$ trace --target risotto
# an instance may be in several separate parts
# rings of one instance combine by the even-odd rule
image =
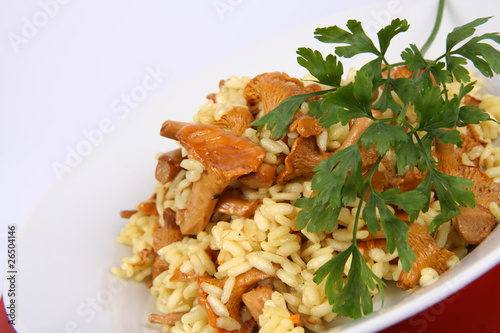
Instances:
[[[193,124],[170,122],[162,127],[162,135],[171,137],[180,142],[178,151],[158,154],[157,184],[151,197],[140,203],[136,209],[121,212],[127,222],[115,241],[131,247],[131,255],[122,259],[121,266],[113,267],[112,273],[122,278],[145,282],[156,299],[157,312],[148,318],[164,332],[220,332],[231,331],[250,332],[258,327],[259,332],[320,332],[339,316],[333,312],[324,290],[324,281],[319,284],[312,280],[317,269],[351,245],[355,211],[361,200],[341,208],[336,226],[332,232],[316,233],[295,229],[295,220],[300,209],[293,204],[297,199],[314,195],[311,186],[312,170],[298,171],[298,164],[286,165],[297,148],[298,139],[307,144],[305,150],[314,152],[312,159],[331,155],[350,138],[354,124],[334,124],[325,129],[315,127],[309,113],[309,99],[299,107],[304,122],[289,127],[287,135],[276,140],[267,129],[258,131],[249,123],[271,109],[284,98],[297,93],[289,87],[306,93],[325,88],[290,77],[283,73],[265,73],[254,78],[232,76],[219,84],[219,91],[210,95],[194,116]],[[458,263],[469,251],[470,243],[458,229],[455,220],[443,224],[430,241],[444,259],[442,265],[425,264],[415,272],[414,282],[402,289],[412,289],[431,284],[447,269]],[[500,149],[493,144],[499,133],[499,126],[492,121],[460,128],[462,135],[476,138],[462,153],[462,165],[481,167],[493,184],[500,182]],[[361,218],[356,235],[364,259],[374,274],[383,280],[400,282],[402,270],[397,251],[390,253],[381,239],[371,234]],[[242,139],[239,145],[252,147],[254,166],[241,151],[225,152],[224,148],[211,154],[196,146],[196,140],[206,141],[207,128],[231,134],[227,140]],[[256,82],[267,76],[279,76],[289,96],[281,96],[278,101],[252,95]],[[500,120],[500,97],[482,93],[479,86],[469,95],[495,119]],[[208,182],[214,183],[213,169],[223,162],[216,159],[230,160],[244,170],[221,181],[216,189],[205,189]],[[414,224],[427,227],[440,211],[440,200],[433,200],[427,212],[421,212]],[[179,218],[206,215],[206,221],[195,226],[185,224],[179,227]],[[487,208],[497,223],[500,219],[500,210],[496,201],[491,201]],[[387,152],[387,163],[396,163],[392,152]],[[187,133],[186,127],[195,125],[208,127],[198,127]],[[343,273],[349,274],[349,260]],[[373,296],[379,292],[371,289]],[[457,88],[451,85],[450,92]]]

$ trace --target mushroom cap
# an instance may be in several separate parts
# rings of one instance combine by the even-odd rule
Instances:
[[[478,244],[484,240],[491,232],[495,226],[495,218],[488,209],[480,205],[473,208],[467,207],[460,207],[461,212],[462,213],[455,217],[454,225],[461,237],[469,244]]]
[[[216,125],[220,127],[231,131],[238,135],[242,135],[244,131],[248,128],[250,124],[254,119],[254,117],[247,107],[235,106],[230,110],[222,115],[220,119],[214,121],[214,125]]]
[[[259,317],[263,312],[264,303],[272,298],[272,295],[274,291],[269,284],[263,284],[265,285],[258,286],[243,294],[242,295],[242,300],[245,305],[252,316],[258,323]]]
[[[206,167],[200,178],[193,184],[186,208],[177,210],[176,222],[180,227],[182,234],[197,234],[204,229],[212,214],[220,196],[229,183],[241,176],[258,170],[266,154],[263,148],[246,137],[241,137],[232,132],[224,130],[214,125],[190,124],[181,128],[177,131],[176,136],[180,142],[188,151],[188,155],[202,163]]]
[[[417,285],[420,278],[422,269],[428,267],[432,268],[440,275],[448,269],[446,263],[449,258],[453,255],[453,252],[440,248],[432,237],[427,231],[427,228],[416,223],[411,223],[408,233],[408,240],[411,247],[415,253],[417,260],[412,265],[411,269],[407,272],[403,270],[396,285],[403,290],[413,289]]]
[[[181,152],[181,148],[168,152],[164,153],[159,156],[155,173],[155,177],[160,183],[165,184],[173,179],[181,169],[180,164],[183,158]]]
[[[248,83],[244,89],[244,96],[250,106],[260,101],[262,104],[262,109],[264,114],[268,113],[278,106],[284,99],[296,95],[308,93],[313,91],[322,90],[319,85],[315,84],[308,86],[304,86],[303,82],[284,73],[278,72],[262,73],[255,77]]]
[[[267,188],[271,187],[276,177],[277,164],[262,163],[258,170],[254,172],[242,176],[237,179],[242,184],[250,188],[254,189],[263,188]]]
[[[254,285],[260,282],[274,277],[274,275],[270,275],[253,267],[245,272],[236,276],[235,283],[230,295],[229,299],[226,304],[229,314],[229,316],[236,320],[241,324],[242,328],[239,332],[251,332],[254,326],[255,322],[252,318],[243,323],[240,310],[242,306],[242,295]],[[218,279],[214,277],[203,276],[198,278],[198,288],[200,296],[198,302],[204,309],[206,311],[209,323],[212,327],[216,328],[218,315],[213,311],[207,300],[208,295],[202,287],[203,282],[223,288],[227,278],[222,279]],[[226,332],[226,331],[218,328],[217,332]]]
[[[317,119],[318,118],[313,117],[297,112],[294,121],[290,124],[289,128],[289,132],[297,131],[300,136],[307,137],[321,134],[323,131],[322,127]]]
[[[261,164],[265,156],[265,150],[260,146],[254,143],[246,137],[240,137],[233,133],[212,125],[196,124],[190,124],[181,128],[177,133],[177,137],[180,142],[188,151],[191,157],[201,162],[207,169],[219,173],[222,178],[226,180],[233,180],[241,175],[249,173],[257,170]]]
[[[262,200],[260,199],[256,199],[248,201],[237,195],[231,191],[226,188],[220,197],[214,209],[215,211],[231,215],[242,217],[249,218],[253,216],[258,206]]]
[[[303,175],[310,175],[314,173],[313,169],[318,163],[332,155],[332,153],[326,152],[322,152],[317,145],[315,137],[311,136],[312,137],[298,137],[294,143],[290,153],[285,160],[285,167],[278,175],[276,180],[278,184],[282,184],[290,180]]]
[[[462,149],[451,144],[447,144],[443,143],[438,140],[435,141],[435,153],[440,163],[437,167],[440,171],[454,176],[463,177],[473,181],[474,185],[469,189],[475,194],[476,204],[488,207],[491,202],[500,202],[500,184],[496,183],[478,166],[463,165],[462,160],[462,154],[475,146],[484,144],[478,137],[473,127],[468,127],[468,135],[462,135],[464,143]]]
[[[175,242],[182,240],[183,236],[180,231],[175,221],[176,213],[170,208],[166,208],[163,212],[163,217],[164,225],[162,225],[158,222],[153,229],[153,241],[152,246],[156,253],[163,247]]]

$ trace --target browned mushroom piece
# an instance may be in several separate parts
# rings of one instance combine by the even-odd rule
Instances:
[[[309,137],[301,136],[295,140],[290,153],[285,160],[285,168],[278,174],[277,183],[282,184],[290,180],[299,176],[313,174],[312,169],[321,161],[331,156],[334,152],[324,152],[320,150],[316,143],[315,137]],[[348,135],[341,145],[336,151],[340,150],[357,143],[359,139],[364,132],[374,121],[369,118],[357,118],[350,130]],[[363,163],[363,167],[367,168],[377,160],[379,153],[374,147],[362,148]],[[382,117],[382,113],[376,110],[372,110],[374,117],[378,118]],[[386,165],[387,159],[384,162]]]
[[[153,252],[153,250],[149,248],[145,248],[147,249],[143,249],[140,251],[138,253],[140,260],[137,262],[132,265],[134,266],[140,266],[144,265],[149,258],[152,258]]]
[[[413,74],[413,71],[408,68],[410,67],[406,65],[403,65],[392,68],[390,75],[390,76],[392,79],[403,78],[412,78]]]
[[[372,249],[375,248],[382,248],[382,249],[386,248],[386,243],[387,243],[385,238],[371,238],[373,239],[363,240],[358,240],[357,242],[358,248],[362,250],[366,253]]]
[[[242,295],[254,285],[260,282],[275,277],[252,267],[251,269],[235,277],[235,283],[230,295],[229,299],[225,304],[229,312],[229,316],[239,322],[242,327],[238,330],[230,331],[234,333],[238,332],[241,333],[252,332],[256,322],[253,318],[243,322],[241,318]],[[226,279],[219,279],[212,277],[200,277],[198,280],[199,297],[198,302],[206,311],[210,326],[216,328],[217,333],[224,333],[229,332],[224,329],[217,328],[217,319],[220,317],[214,313],[207,299],[208,295],[202,287],[203,282],[214,285],[223,289]]]
[[[422,182],[425,177],[425,172],[422,172],[416,168],[413,169],[401,175],[391,169],[387,169],[383,171],[376,170],[373,175],[372,180],[372,185],[373,189],[379,192],[383,192],[388,189],[393,188],[398,188],[402,192],[406,192],[414,189]]]
[[[183,122],[177,121],[168,120],[163,123],[161,128],[160,131],[160,135],[167,138],[174,140],[177,140],[176,133],[183,127],[190,124],[190,123]]]
[[[380,155],[379,151],[376,148],[375,144],[368,148],[361,145],[359,148],[360,149],[361,159],[362,166],[361,171],[363,175],[367,175],[371,170],[377,161]],[[383,156],[381,163],[385,168],[384,172],[392,172],[393,168],[390,162],[387,157],[388,156]]]
[[[179,266],[175,268],[173,273],[169,280],[172,282],[182,282],[195,281],[199,278],[199,274],[193,270],[186,273],[181,271]]]
[[[149,286],[150,288],[152,285],[152,283],[156,277],[169,268],[169,263],[161,258],[161,256],[157,255],[156,255],[153,261],[152,268],[151,278]]]
[[[132,217],[132,215],[133,215],[139,211],[137,210],[121,210],[119,214],[121,218],[123,218],[128,219]]]
[[[278,72],[273,72],[269,73],[263,73],[253,78],[245,87],[243,93],[249,105],[254,105],[261,102],[263,114],[266,114],[275,108],[285,99],[292,96],[320,90],[320,86],[315,84],[308,86],[304,86],[303,82],[284,73]]]
[[[210,218],[217,202],[224,189],[233,181],[241,176],[258,170],[265,156],[265,150],[247,138],[238,136],[232,132],[226,131],[216,126],[199,124],[188,124],[177,131],[176,137],[187,151],[189,157],[201,162],[206,167],[199,180],[193,183],[191,192],[185,209],[177,210],[176,222],[180,227],[182,234],[197,234],[204,229]]]
[[[178,173],[182,169],[180,165],[183,158],[180,148],[161,154],[158,158],[158,160],[155,172],[155,177],[161,184],[165,184],[173,179]]]
[[[154,199],[150,199],[146,201],[144,201],[138,204],[137,209],[141,212],[145,214],[150,215],[159,216],[156,206],[156,202]]]
[[[463,153],[468,153],[475,147],[480,146],[487,147],[487,142],[481,139],[479,133],[473,125],[468,125],[466,128],[466,134],[461,134],[462,142],[461,147],[450,144],[444,144],[436,139],[435,144],[436,148],[435,152],[440,162],[444,162],[440,166],[440,170],[447,173],[451,171],[453,172],[462,165],[462,157]],[[479,166],[479,157],[474,162],[475,166]]]
[[[457,153],[463,152],[465,153],[469,153],[473,148],[477,146],[481,146],[485,147],[488,143],[480,138],[480,135],[474,126],[470,125],[467,125],[467,133],[466,135],[462,135],[462,148],[457,149]],[[474,160],[473,161],[475,166],[479,166],[479,157]]]
[[[476,202],[476,207],[472,208],[461,208],[461,214],[455,218],[455,225],[460,236],[469,244],[478,244],[491,233],[495,225],[495,220],[488,208],[491,202],[500,202],[500,184],[493,182],[480,167],[463,165],[461,162],[461,157],[463,149],[457,148],[450,144],[444,144],[437,140],[435,144],[436,148],[435,150],[439,161],[442,162],[438,167],[440,171],[454,176],[463,177],[471,180],[475,184],[469,189],[474,193]]]
[[[216,102],[216,93],[211,93],[207,95],[206,98],[208,100],[212,100],[210,101]]]
[[[463,239],[470,244],[477,244],[484,240],[491,232],[496,225],[495,220],[489,209],[490,202],[500,202],[500,184],[495,182],[490,178],[478,167],[470,167],[462,166],[458,175],[472,180],[474,184],[470,190],[474,193],[476,202],[476,207],[472,208],[461,208],[461,214],[456,217],[456,224],[457,230]]]
[[[392,68],[391,71],[390,77],[393,79],[404,78],[412,78],[414,73],[409,67],[408,65],[401,65]],[[430,77],[433,85],[437,85],[434,77],[432,73],[430,73]],[[423,67],[419,72],[420,76],[425,70]],[[384,72],[383,76],[387,78],[386,72]]]
[[[257,323],[259,322],[259,317],[263,312],[264,306],[266,301],[271,299],[274,291],[269,284],[265,284],[252,289],[242,295],[242,300],[249,312]],[[303,326],[300,316],[300,314],[294,314],[288,311],[290,319],[295,326]]]
[[[171,208],[166,208],[163,212],[163,218],[164,224],[162,227],[160,223],[157,223],[153,229],[153,250],[157,253],[162,248],[168,245],[178,241],[182,240],[183,236],[180,231],[179,226],[175,222],[175,218],[176,214]],[[160,256],[156,255],[153,262],[152,269],[152,281],[160,274],[164,271],[168,269],[169,265],[167,261],[163,260]]]
[[[373,120],[367,117],[363,117],[356,119],[351,127],[347,136],[344,140],[341,145],[336,151],[338,151],[357,143],[361,136],[364,132],[373,122]],[[376,110],[372,110],[372,113],[375,118],[382,118],[382,113]]]
[[[458,232],[468,244],[478,244],[484,240],[491,232],[495,225],[495,221],[494,217],[488,209],[479,205],[473,208],[467,207],[460,207],[461,213],[455,218],[454,225]]]
[[[330,152],[322,152],[317,145],[315,137],[298,137],[294,142],[290,153],[285,160],[285,168],[278,174],[276,182],[282,184],[290,180],[303,175],[309,175],[313,174],[313,168],[320,162],[326,159],[333,154]]]
[[[264,303],[271,298],[274,291],[269,284],[264,284],[253,289],[247,292],[242,295],[242,300],[248,310],[257,323],[259,321],[259,317],[263,312]]]
[[[336,152],[352,145],[357,144],[363,134],[374,121],[366,117],[355,119],[351,126],[349,133],[339,148],[337,148]],[[364,175],[368,174],[378,159],[380,155],[375,143],[371,147],[359,146],[362,160],[362,174]],[[385,172],[394,173],[392,164],[387,156],[383,156],[381,163],[385,168]],[[372,116],[378,119],[383,118],[383,114],[377,110],[372,110]]]
[[[161,248],[178,241],[182,241],[183,237],[179,228],[175,221],[176,214],[171,208],[166,208],[163,212],[163,217],[164,225],[156,224],[153,230],[153,248],[157,253]]]
[[[476,200],[476,204],[486,207],[489,207],[490,203],[493,202],[500,203],[500,184],[493,181],[481,168],[477,167],[462,167],[461,170],[462,177],[468,178],[474,182],[474,184],[470,190],[474,193]]]
[[[432,268],[440,275],[444,273],[447,269],[447,261],[453,254],[453,252],[440,248],[424,226],[415,223],[411,223],[408,233],[408,238],[409,244],[415,253],[416,257],[416,261],[412,265],[411,269],[407,272],[403,270],[396,285],[403,290],[410,290],[417,286],[418,283],[421,276],[421,270],[424,268]]]
[[[473,105],[477,106],[482,102],[481,100],[474,97],[469,94],[467,94],[464,96],[463,103],[466,105]]]
[[[297,131],[300,136],[307,137],[322,134],[323,130],[322,126],[318,122],[317,118],[306,115],[301,113],[297,113],[293,121],[289,127],[289,132]]]
[[[214,125],[218,126],[224,129],[227,129],[233,132],[238,136],[242,135],[244,131],[248,128],[250,124],[254,119],[254,117],[247,107],[235,106],[229,111],[221,116],[219,120],[214,121]]]
[[[255,211],[262,200],[258,199],[253,200],[249,201],[242,198],[231,191],[226,189],[220,197],[214,210],[218,212],[230,215],[248,218],[254,215]]]
[[[174,325],[181,320],[182,316],[188,312],[171,312],[173,313],[161,314],[153,314],[149,315],[149,322],[153,324],[157,324],[168,325],[173,326]]]
[[[274,164],[262,163],[257,171],[242,176],[238,178],[239,182],[248,187],[253,189],[264,188],[268,188],[272,186],[276,177],[276,172],[277,166]]]

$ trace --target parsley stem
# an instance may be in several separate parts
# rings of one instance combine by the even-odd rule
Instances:
[[[399,114],[397,118],[397,123],[400,124],[404,122],[408,108],[408,103],[404,103]]]
[[[365,195],[368,189],[368,184],[365,184],[361,193],[360,194],[360,198],[358,206],[356,210],[356,214],[355,214],[353,230],[352,235],[352,246],[358,247],[357,246],[357,234],[358,224],[363,205],[362,204],[363,200],[362,199]]]
[[[445,0],[439,0],[438,9],[433,29],[430,35],[425,43],[421,49],[421,54],[424,55],[430,47],[434,40],[439,30],[441,23],[444,10],[444,8]]]
[[[363,207],[363,202],[365,198],[367,191],[371,188],[371,184],[373,176],[375,172],[378,168],[378,166],[381,162],[384,155],[379,155],[365,180],[365,183],[362,190],[360,194],[360,199],[359,204],[356,210],[354,221],[352,243],[356,245],[357,237],[358,224]]]
[[[424,145],[420,137],[415,133],[413,134],[422,153],[422,157],[429,172],[431,172],[434,170],[435,170],[434,164],[435,160],[431,157],[431,155],[424,153],[428,151],[427,150]]]
[[[407,65],[407,62],[406,61],[402,61],[400,62],[393,63],[389,66],[392,68],[393,68],[403,65]]]

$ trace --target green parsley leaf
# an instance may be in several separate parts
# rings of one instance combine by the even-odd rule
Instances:
[[[341,210],[340,206],[333,207],[328,204],[328,198],[324,197],[320,198],[300,198],[296,200],[295,205],[296,207],[303,208],[299,213],[295,222],[295,227],[299,229],[304,229],[310,232],[321,232],[317,230],[331,232],[337,224],[337,220]]]
[[[437,62],[432,66],[430,68],[430,73],[434,79],[435,83],[439,85],[443,85],[452,82],[452,74],[450,70],[445,68],[446,66],[445,62]]]
[[[444,143],[449,144],[461,145],[462,139],[460,134],[461,133],[456,130],[449,130],[438,128],[434,129],[429,129],[428,132]]]
[[[424,58],[422,54],[418,48],[415,44],[410,44],[410,46],[404,50],[401,54],[401,58],[408,64],[410,70],[414,71],[414,72],[418,71],[423,68],[427,68],[428,64],[427,60]]]
[[[298,55],[297,60],[300,65],[304,67],[322,84],[336,87],[340,86],[343,73],[343,67],[342,63],[338,62],[336,56],[330,54],[324,60],[322,54],[318,51],[314,51],[308,48],[299,48],[297,52]]]
[[[347,25],[349,31],[344,30],[336,26],[324,28],[317,28],[314,33],[316,38],[320,41],[326,43],[332,43],[347,44],[347,46],[337,46],[335,49],[335,53],[339,56],[349,58],[362,53],[372,53],[378,56],[380,53],[373,43],[373,42],[365,33],[360,22],[356,20],[348,20]]]
[[[377,211],[380,216],[380,220],[386,235],[387,243],[387,248],[391,253],[397,248],[404,268],[407,272],[411,267],[411,263],[417,259],[408,243],[407,235],[408,227],[407,223],[395,216],[386,204],[394,204],[413,215],[420,210],[421,206],[426,203],[427,198],[421,193],[417,191],[399,193],[399,189],[394,188],[381,193],[372,189],[369,197],[363,210],[363,218],[366,222],[369,230],[373,234],[380,229]]]
[[[379,57],[366,63],[366,64],[361,67],[359,71],[364,73],[369,79],[373,81],[374,85],[373,86],[374,89],[379,87],[383,82],[382,78],[382,74],[381,70],[383,61],[382,58]]]
[[[413,169],[417,165],[417,161],[421,160],[421,155],[420,150],[417,145],[413,140],[413,133],[407,133],[407,139],[398,146],[395,151],[397,169],[399,174],[402,174],[407,171]]]
[[[397,189],[389,189],[381,194],[381,196],[386,203],[393,205],[403,210],[409,214],[411,223],[417,218],[419,213],[421,209],[427,202],[428,198],[419,191],[417,190],[412,190],[400,193]]]
[[[469,124],[478,124],[483,121],[497,121],[492,119],[486,111],[477,107],[477,105],[464,105],[459,107],[458,115],[457,126],[461,127],[465,126]],[[472,91],[476,82],[475,81],[465,85],[461,84],[461,86],[458,94],[456,97],[459,101]]]
[[[342,290],[344,282],[344,270],[347,262],[353,250],[353,244],[348,249],[338,254],[331,259],[323,265],[315,272],[314,281],[319,284],[326,278],[327,278],[325,285],[325,293],[328,299],[332,301],[329,303],[333,303],[333,300],[338,292],[338,291]]]
[[[470,81],[470,77],[469,72],[465,67],[467,63],[466,59],[462,57],[458,57],[450,55],[446,57],[447,67],[449,71],[450,71],[454,79],[459,82],[466,82]]]
[[[475,207],[475,197],[473,193],[466,189],[473,186],[473,182],[468,179],[454,176],[443,173],[430,167],[423,181],[417,186],[416,191],[420,191],[426,198],[431,198],[431,191],[434,190],[438,199],[440,201],[441,213],[436,216],[431,223],[430,228],[431,231],[436,231],[439,226],[459,214],[460,212],[459,206],[470,207]],[[422,211],[427,211],[429,203],[427,203]]]
[[[473,81],[475,82],[471,82],[465,85],[463,84],[460,85],[460,88],[457,97],[460,101],[461,100],[468,94],[473,90],[474,86],[477,82],[478,81]]]
[[[500,43],[500,36],[493,34],[487,34],[485,35],[473,38],[461,47],[452,52],[454,54],[458,54],[470,60],[479,71],[486,77],[491,77],[495,74],[500,73],[500,60],[499,58],[500,52],[488,44],[480,43],[481,40],[486,39],[492,39]]]
[[[410,103],[414,103],[416,98],[419,94],[419,92],[417,84],[414,80],[406,78],[399,78],[394,80],[390,80],[392,88],[393,88],[397,95],[401,100],[402,102],[407,104]],[[396,113],[399,114],[399,112]]]
[[[388,208],[385,204],[378,206],[380,217],[386,238],[387,242],[387,249],[392,253],[397,248],[402,266],[405,271],[409,271],[412,265],[412,262],[416,260],[415,255],[408,242],[408,230],[409,228],[406,222],[396,217]],[[383,198],[384,194],[380,193],[381,197]]]
[[[473,35],[476,31],[476,27],[483,24],[487,22],[491,17],[486,17],[482,18],[479,18],[472,21],[461,26],[454,28],[452,32],[447,35],[446,42],[446,50],[447,52],[451,51],[453,47],[454,47],[461,42]]]
[[[365,206],[362,213],[363,220],[364,220],[370,233],[375,234],[381,227],[378,216],[377,211],[377,207],[383,203],[382,199],[376,195],[370,195],[366,201]]]
[[[361,191],[363,179],[361,175],[361,155],[358,145],[353,145],[338,152],[327,159],[319,163],[315,168],[316,173],[311,186],[312,190],[317,192],[313,198],[301,198],[297,200],[296,206],[305,208],[300,211],[296,220],[296,227],[301,229],[305,228],[307,231],[316,232],[331,231],[336,224],[336,218],[342,206],[352,203]]]
[[[468,105],[460,107],[458,117],[457,126],[461,127],[470,124],[478,124],[483,121],[488,121],[486,120],[494,121],[485,110],[477,108],[473,105]]]
[[[371,102],[373,98],[372,90],[373,88],[372,82],[364,72],[358,72],[354,81],[344,86],[339,87],[336,91],[328,95],[328,102],[342,107],[342,109],[338,109],[338,116],[340,120],[344,125],[352,119],[356,118],[367,117],[367,116],[372,118],[371,107]]]
[[[439,227],[444,223],[449,221],[461,213],[458,205],[466,207],[466,206],[475,207],[475,203],[474,194],[465,189],[472,186],[473,182],[468,179],[449,175],[442,173],[436,171],[435,175],[431,176],[436,195],[440,201],[441,211],[437,216],[435,216],[429,227],[430,232],[436,232]]]
[[[397,18],[392,20],[391,24],[379,30],[377,34],[379,42],[380,50],[381,55],[385,55],[388,48],[393,38],[399,33],[407,31],[409,27],[407,20]]]
[[[313,101],[309,103],[309,109],[310,107],[309,115],[317,118],[323,128],[328,128],[334,124],[339,122],[338,111],[342,108],[329,100],[329,94],[325,94],[325,98],[321,100]]]
[[[370,290],[374,290],[378,286],[382,294],[385,286],[384,282],[374,274],[366,264],[362,255],[356,245],[352,244],[348,249],[337,255],[317,270],[314,280],[318,284],[326,278],[325,288],[325,292],[328,298],[333,300],[333,311],[343,316],[354,318],[358,318],[373,311],[373,305],[371,297]],[[345,266],[349,258],[351,258],[350,269],[344,284],[343,274]]]
[[[406,141],[408,137],[404,132],[401,126],[394,125],[381,121],[375,121],[363,133],[360,138],[360,143],[366,147],[370,147],[375,144],[378,151],[383,155],[388,151],[390,147],[398,146],[401,143]]]
[[[441,95],[441,90],[437,85],[426,89],[419,94],[415,100],[415,112],[418,116],[419,124],[416,130],[423,131],[427,131],[440,128],[450,128],[455,125],[459,114],[454,114],[454,111],[459,111],[452,108],[452,104],[445,107],[446,104]]]
[[[271,131],[273,138],[277,139],[282,137],[287,134],[288,127],[291,123],[296,112],[302,103],[311,97],[324,94],[328,92],[328,90],[320,91],[304,94],[292,96],[284,100],[273,110],[262,117],[254,121],[249,125],[256,126],[258,130],[262,130],[266,125]]]
[[[395,100],[392,93],[393,90],[392,85],[392,80],[388,79],[386,84],[376,103],[373,106],[373,108],[382,111],[380,112],[384,112],[389,109],[398,115],[403,107],[397,102]]]
[[[480,42],[484,40],[490,40],[500,44],[500,34],[496,33],[488,33],[471,38],[467,41],[464,41],[473,35],[476,30],[476,27],[487,22],[491,17],[480,18],[456,28],[447,36],[446,49],[445,53],[447,65],[456,80],[460,82],[467,82],[471,79],[464,65],[467,64],[467,59],[471,61],[478,70],[486,77],[491,77],[495,74],[500,73],[500,52],[490,45],[485,43]],[[452,49],[461,42],[465,42],[459,48]]]

